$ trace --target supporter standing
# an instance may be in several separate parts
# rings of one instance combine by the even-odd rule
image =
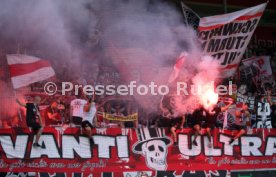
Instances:
[[[43,131],[43,127],[42,120],[39,110],[39,103],[41,102],[41,98],[38,96],[36,96],[33,100],[33,102],[27,103],[26,104],[22,103],[17,99],[16,100],[17,103],[21,106],[26,108],[26,122],[28,127],[32,128],[32,129],[35,134],[36,135],[34,144],[32,145],[35,147],[40,147],[42,146],[38,143],[41,135]],[[38,118],[39,122],[38,124],[37,120]]]
[[[81,125],[84,130],[84,133],[90,138],[92,135],[92,128],[97,127],[98,127],[98,124],[96,116],[97,114],[97,109],[95,99],[95,93],[92,98],[89,98],[89,100],[84,106],[83,111],[83,119]]]
[[[86,100],[82,99],[80,94],[78,94],[75,99],[72,100],[70,104],[71,121],[71,123],[74,123],[76,125],[81,125],[83,118],[83,112],[84,106],[87,102]]]

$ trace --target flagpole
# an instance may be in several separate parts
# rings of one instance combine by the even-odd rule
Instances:
[[[223,0],[224,13],[226,14],[227,12],[227,0]]]
[[[179,2],[181,3],[183,14],[185,21],[185,25],[188,26],[188,22],[187,15],[183,8],[183,1]]]

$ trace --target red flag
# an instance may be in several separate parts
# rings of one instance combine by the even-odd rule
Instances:
[[[55,73],[49,62],[36,57],[18,54],[9,54],[11,55],[7,55],[7,60],[9,67],[11,80],[14,88],[16,89],[22,87],[26,86],[33,83],[47,79],[55,75]]]

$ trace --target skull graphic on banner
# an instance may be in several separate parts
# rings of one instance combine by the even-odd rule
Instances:
[[[138,129],[137,130],[137,136],[139,140],[139,141],[134,144],[133,147],[133,152],[137,154],[142,154],[145,158],[147,166],[152,169],[157,170],[161,170],[163,171],[167,169],[167,164],[166,160],[168,152],[168,147],[171,143],[171,139],[165,136],[165,134],[164,129],[158,128],[140,128]]]

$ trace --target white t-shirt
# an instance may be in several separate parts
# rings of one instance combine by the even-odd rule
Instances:
[[[76,99],[72,100],[70,104],[72,111],[72,116],[81,117],[83,117],[83,112],[84,112],[83,110],[84,106],[87,102],[86,100],[80,99]]]
[[[97,111],[95,102],[92,102],[90,108],[89,112],[85,112],[84,110],[83,115],[83,121],[87,120],[88,121],[93,125],[93,121],[96,116],[95,116]]]

